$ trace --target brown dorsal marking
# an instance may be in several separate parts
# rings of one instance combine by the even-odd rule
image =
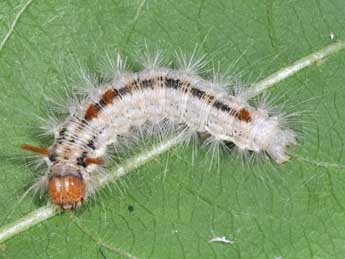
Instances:
[[[243,108],[238,112],[238,117],[240,121],[244,121],[248,122],[251,121],[251,117],[249,111],[247,109]]]
[[[87,120],[90,120],[96,117],[97,117],[97,115],[99,111],[99,110],[96,106],[95,104],[91,104],[87,109],[84,117],[86,121]]]
[[[114,98],[113,92],[112,89],[107,90],[103,95],[102,94],[101,101],[102,101],[106,104],[105,105],[111,104]]]
[[[101,158],[86,158],[84,162],[85,162],[86,165],[95,164],[100,165],[104,164],[104,160]]]
[[[21,147],[21,149],[29,151],[43,155],[47,156],[49,153],[48,149],[40,147],[36,147],[26,144],[22,144]]]

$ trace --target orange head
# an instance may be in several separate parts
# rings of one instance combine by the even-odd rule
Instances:
[[[73,209],[79,206],[83,200],[85,195],[85,183],[80,174],[76,174],[74,168],[69,166],[61,165],[63,166],[56,165],[51,168],[48,187],[48,193],[51,200],[55,205],[60,205],[62,209],[67,210]]]

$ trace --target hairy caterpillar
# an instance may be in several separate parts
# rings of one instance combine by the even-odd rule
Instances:
[[[98,170],[104,162],[103,158],[107,151],[107,146],[118,143],[118,137],[130,135],[133,128],[143,128],[148,123],[152,125],[158,125],[168,121],[173,125],[177,125],[190,133],[196,132],[206,134],[212,139],[219,141],[234,143],[240,150],[266,154],[279,164],[289,160],[286,149],[290,145],[296,145],[296,133],[286,125],[283,115],[273,115],[263,107],[254,107],[249,104],[248,96],[244,90],[229,94],[223,85],[214,81],[205,80],[192,71],[199,65],[186,62],[181,63],[187,64],[184,69],[171,69],[159,66],[158,55],[143,71],[136,73],[125,72],[121,69],[123,62],[118,55],[117,62],[119,68],[111,82],[107,84],[98,85],[95,93],[90,93],[85,101],[61,124],[56,127],[54,143],[48,148],[34,147],[30,145],[22,145],[23,149],[39,153],[45,157],[48,165],[48,173],[42,177],[41,181],[47,189],[51,201],[65,210],[73,209],[79,206],[93,191],[93,182],[97,180]]]

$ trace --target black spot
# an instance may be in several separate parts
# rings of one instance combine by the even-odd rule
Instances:
[[[56,155],[55,151],[51,152],[49,152],[48,157],[51,162],[55,162],[57,157],[57,153]]]
[[[166,77],[165,82],[166,87],[170,88],[177,89],[181,87],[180,80],[178,79],[174,80],[176,79],[167,78]]]
[[[94,141],[92,140],[90,140],[87,145],[87,146],[93,150],[95,150],[96,149],[94,143]]]
[[[232,110],[232,108],[231,108],[227,105],[219,101],[215,101],[213,105],[216,108],[225,112],[231,112]]]
[[[205,93],[205,92],[196,88],[191,88],[191,93],[194,97],[195,96],[199,98],[202,98]]]
[[[119,96],[119,91],[117,89],[113,88],[112,90],[112,94],[114,98],[118,96]],[[120,95],[120,97],[121,97],[121,96]]]
[[[131,88],[127,86],[124,87],[118,90],[119,95],[122,96],[126,95],[130,93],[131,93]]]
[[[87,167],[87,164],[85,162],[85,158],[87,157],[87,153],[85,150],[82,154],[82,156],[81,156],[76,159],[77,163],[77,165],[81,166],[85,168]]]
[[[99,103],[95,103],[94,106],[97,111],[103,110],[102,109],[102,105]]]
[[[128,205],[128,210],[131,214],[134,210],[134,206],[132,205]]]
[[[99,101],[99,105],[102,107],[105,107],[106,105],[105,101],[102,99]]]
[[[231,150],[232,150],[236,147],[236,143],[235,145],[234,143],[229,141],[225,141],[224,143],[227,148]]]
[[[67,128],[62,128],[59,133],[59,137],[60,135],[61,137],[65,135],[65,133],[67,130]]]
[[[82,119],[81,122],[81,124],[86,125],[88,125],[88,122],[84,119]]]

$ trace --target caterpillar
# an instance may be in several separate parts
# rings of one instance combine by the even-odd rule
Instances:
[[[47,188],[49,197],[52,203],[59,206],[64,210],[70,210],[79,207],[90,195],[93,191],[93,183],[97,178],[100,169],[104,164],[104,159],[109,145],[116,145],[122,136],[130,136],[132,129],[143,129],[147,124],[154,125],[159,125],[167,121],[171,124],[183,129],[190,133],[198,133],[205,134],[216,141],[225,142],[231,142],[237,146],[239,150],[267,154],[275,163],[280,164],[290,160],[287,150],[288,146],[296,145],[297,133],[286,125],[283,114],[273,114],[264,106],[256,106],[250,105],[250,100],[245,90],[229,92],[225,86],[215,80],[206,80],[193,71],[197,65],[186,62],[187,66],[179,69],[174,69],[160,66],[157,57],[154,62],[147,66],[140,72],[130,72],[122,70],[123,62],[118,55],[117,60],[118,68],[110,82],[97,85],[96,90],[91,92],[83,103],[79,106],[67,117],[65,121],[57,126],[54,132],[55,138],[53,144],[47,148],[33,146],[26,144],[22,145],[22,149],[37,153],[46,158],[48,168],[47,172],[40,181]],[[240,84],[234,87],[241,88]]]

